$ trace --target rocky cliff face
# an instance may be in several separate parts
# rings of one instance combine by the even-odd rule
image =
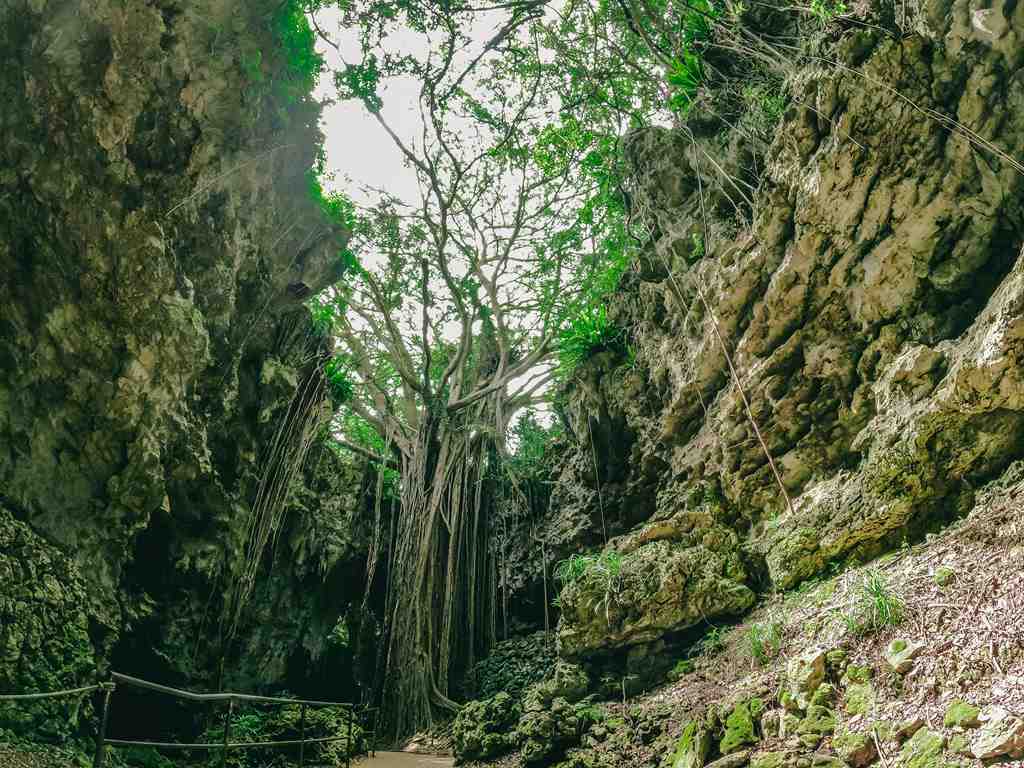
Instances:
[[[347,572],[356,554],[352,523],[360,507],[361,470],[320,444],[318,426],[330,408],[319,366],[330,346],[314,329],[302,299],[339,278],[346,234],[325,218],[309,193],[309,175],[319,144],[318,107],[309,97],[309,74],[290,69],[279,38],[289,4],[216,0],[123,3],[110,1],[4,0],[0,5],[0,50],[6,63],[0,79],[0,479],[0,691],[36,690],[88,682],[115,660],[170,681],[245,686],[282,683],[295,657],[317,657],[345,601]],[[254,558],[260,569],[231,644],[221,618]],[[269,516],[281,523],[262,556],[253,534]]]
[[[1024,6],[1009,1],[976,11],[960,0],[934,0],[903,22],[847,30],[819,43],[811,66],[792,72],[785,84],[789,104],[766,148],[752,140],[745,119],[695,119],[683,130],[650,129],[633,136],[626,150],[633,171],[632,204],[647,238],[640,270],[630,276],[613,309],[632,354],[602,353],[583,367],[567,392],[576,448],[563,463],[546,529],[547,541],[565,554],[577,541],[600,546],[622,554],[621,581],[612,591],[601,580],[582,581],[563,591],[559,633],[563,655],[583,656],[642,644],[751,604],[750,590],[791,587],[837,561],[869,556],[972,508],[975,490],[1024,453],[1024,167]],[[723,101],[703,114],[730,115]]]

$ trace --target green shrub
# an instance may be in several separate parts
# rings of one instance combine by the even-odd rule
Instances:
[[[777,656],[781,648],[782,638],[780,625],[776,621],[765,624],[756,623],[750,626],[747,632],[748,649],[752,658],[758,665],[763,666],[769,661]]]
[[[347,710],[339,708],[319,707],[307,707],[305,717],[305,738],[342,738],[334,742],[306,744],[305,752],[308,763],[334,765],[344,762],[346,754],[355,755],[365,750],[363,730],[358,722],[352,726],[352,745],[348,743],[349,724]],[[234,714],[231,719],[230,738],[232,742],[262,742],[296,740],[301,734],[300,722],[301,711],[298,705],[276,705],[268,708],[252,709]],[[295,747],[265,748],[228,750],[227,765],[233,768],[282,768],[294,760]],[[198,740],[209,743],[222,743],[224,736],[222,720],[207,729]],[[205,764],[211,768],[221,767],[222,754],[220,750],[207,750],[204,756]]]
[[[726,646],[724,630],[720,627],[715,626],[710,628],[706,634],[697,642],[693,648],[693,655],[712,655],[725,649]]]
[[[936,585],[943,588],[950,585],[956,579],[956,574],[954,570],[947,566],[941,566],[934,571],[933,580]]]
[[[354,394],[354,387],[348,367],[342,359],[337,357],[331,357],[324,366],[324,376],[328,386],[329,396],[335,406],[340,406],[348,402]]]
[[[604,304],[596,304],[585,309],[571,319],[561,332],[558,341],[558,349],[560,365],[563,375],[568,376],[585,360],[602,351],[618,348],[621,344],[623,331],[609,319]]]
[[[622,572],[623,558],[622,554],[613,550],[609,550],[596,555],[583,555],[575,554],[557,564],[555,570],[555,577],[564,585],[581,580],[598,583],[609,588],[617,582]]]
[[[317,4],[315,0],[287,0],[279,6],[273,18],[273,27],[282,49],[294,86],[289,91],[289,97],[299,93],[306,94],[313,89],[325,65],[324,59],[316,50],[316,37],[305,15],[307,7]]]
[[[811,0],[811,12],[823,23],[827,23],[847,12],[847,7],[844,0]]]

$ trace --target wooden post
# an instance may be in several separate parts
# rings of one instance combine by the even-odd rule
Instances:
[[[228,699],[228,706],[225,713],[224,724],[224,731],[222,753],[222,759],[221,764],[222,768],[226,768],[226,764],[229,746],[230,729],[234,706],[234,698]]]
[[[354,706],[349,705],[347,708],[349,714],[348,725],[348,735],[346,749],[346,768],[350,767],[353,748],[352,740],[353,732]]]
[[[300,705],[300,734],[299,757],[299,768],[303,768],[304,764],[305,732],[306,708],[306,704],[304,703]]]
[[[111,695],[115,687],[113,683],[107,683],[102,685],[103,695],[98,733],[97,737],[96,750],[94,758],[94,768],[103,768],[105,762],[106,742],[106,736],[108,724],[109,710],[109,703]]]

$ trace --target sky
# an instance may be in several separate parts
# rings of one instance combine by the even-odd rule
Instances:
[[[330,103],[323,111],[321,126],[324,133],[328,173],[335,177],[324,185],[330,191],[344,191],[358,201],[359,197],[358,184],[370,184],[387,190],[403,200],[419,200],[414,173],[404,166],[399,150],[361,104],[355,101]],[[340,12],[335,8],[328,8],[316,13],[317,24],[339,44],[340,52],[320,39],[317,48],[328,65],[314,95],[322,101],[334,99],[336,93],[330,73],[343,69],[342,57],[355,64],[361,57],[356,33],[340,29]],[[386,90],[379,94],[383,102],[382,113],[403,140],[410,141],[418,134],[420,125],[417,105],[419,85],[413,78],[395,78],[387,81]],[[425,50],[422,40],[417,34],[400,32],[389,36],[388,41],[399,51],[421,53]],[[472,36],[476,42],[483,43],[490,39],[504,17],[497,14],[480,14],[480,20]]]
[[[316,13],[317,26],[337,42],[338,50],[321,39],[316,47],[328,65],[314,93],[325,105],[321,119],[326,159],[324,186],[327,192],[343,192],[357,203],[369,203],[373,198],[360,192],[360,185],[373,185],[405,201],[419,202],[419,191],[414,172],[404,164],[400,151],[359,101],[337,101],[332,73],[344,68],[343,59],[356,64],[360,58],[360,48],[356,34],[340,28],[340,12],[333,7]],[[420,134],[421,126],[418,106],[419,83],[412,78],[392,78],[387,81],[386,89],[381,92],[383,116],[405,142],[410,143]],[[471,36],[475,43],[486,44],[507,19],[507,12],[480,14]],[[424,44],[421,37],[413,33],[395,33],[387,39],[397,50],[423,54]],[[532,372],[511,383],[511,392],[528,382],[536,373]],[[545,405],[538,414],[545,423],[552,417]],[[459,324],[453,321],[449,330],[454,338],[459,334]],[[360,257],[364,264],[373,260],[372,254],[362,253]]]
[[[324,134],[328,176],[325,185],[329,191],[344,191],[357,197],[356,188],[360,183],[370,183],[393,191],[400,197],[407,198],[416,195],[415,177],[403,164],[399,151],[361,104],[355,101],[333,102],[323,109],[321,124]],[[359,48],[355,33],[339,31],[339,10],[329,8],[317,14],[317,24],[339,43],[340,52],[320,39],[317,50],[326,58],[327,68],[314,94],[322,101],[332,101],[336,95],[331,73],[343,69],[342,56],[354,63],[359,60]],[[391,81],[383,95],[384,113],[404,138],[412,134],[418,115],[414,110],[417,94],[416,84],[410,79]]]

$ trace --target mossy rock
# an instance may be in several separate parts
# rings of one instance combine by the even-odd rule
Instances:
[[[514,700],[509,694],[503,692],[487,699],[467,702],[457,714],[452,725],[452,736],[456,761],[464,761],[493,758],[512,750],[518,745],[518,735],[515,729],[520,714]]]
[[[943,768],[947,765],[943,759],[945,740],[943,736],[925,728],[921,728],[904,745],[896,761],[899,768]]]
[[[97,664],[89,633],[90,616],[85,584],[75,563],[0,506],[0,693],[39,693],[82,687],[95,682]],[[0,735],[5,729],[18,736],[40,741],[61,742],[74,735],[81,725],[92,720],[91,697],[78,696],[67,699],[55,699],[30,702],[0,703]]]
[[[955,700],[948,707],[945,713],[943,724],[947,727],[957,727],[968,728],[980,725],[979,716],[981,709],[961,700]]]
[[[583,667],[560,659],[556,664],[554,674],[546,679],[529,687],[526,691],[523,701],[523,708],[527,711],[539,711],[548,709],[556,698],[561,698],[570,703],[575,703],[586,697],[590,684],[589,677]]]
[[[643,543],[622,557],[619,576],[613,585],[595,575],[586,574],[564,586],[559,597],[562,612],[557,631],[559,652],[565,658],[578,658],[655,641],[668,634],[689,628],[716,616],[741,614],[755,604],[755,594],[746,584],[747,579],[736,533],[710,522],[701,536],[682,541],[657,540]]]
[[[692,673],[695,669],[695,665],[693,661],[688,659],[677,661],[668,674],[668,678],[673,681],[678,680],[687,675]]]
[[[970,750],[970,746],[966,737],[962,734],[954,734],[948,741],[947,747],[949,751],[958,754],[968,755]]]
[[[861,732],[843,732],[835,735],[832,740],[832,746],[836,753],[848,764],[854,768],[862,768],[874,761],[877,756],[877,751],[874,740],[869,733]]]
[[[797,728],[797,734],[815,734],[822,736],[833,733],[835,729],[835,713],[830,708],[820,705],[812,705],[808,708],[807,713]]]
[[[868,713],[874,705],[875,701],[875,692],[873,686],[869,683],[854,683],[847,686],[844,701],[844,708],[848,715],[860,715]]]
[[[845,686],[851,683],[866,683],[870,681],[872,677],[872,669],[867,666],[848,664],[845,669],[842,681]]]
[[[811,698],[811,704],[824,705],[828,705],[833,703],[835,698],[836,692],[835,686],[829,683],[822,683],[815,691]]]
[[[520,719],[516,729],[521,746],[521,756],[527,765],[549,764],[562,756],[567,749],[579,744],[582,733],[579,720],[571,704],[565,698],[557,697],[551,702],[550,709],[527,711]]]
[[[791,660],[787,667],[786,674],[785,688],[780,696],[780,701],[787,710],[804,709],[808,706],[811,698],[818,687],[824,680],[826,669],[826,650],[816,646],[805,651]]]
[[[786,763],[786,753],[779,751],[767,751],[765,752],[758,752],[751,756],[749,764],[751,768],[782,768]]]
[[[757,739],[755,728],[755,720],[764,710],[763,700],[756,698],[738,704],[729,712],[724,721],[724,733],[718,748],[723,756],[739,750],[744,746],[756,743]]]
[[[462,684],[462,689],[466,699],[485,699],[503,691],[517,698],[528,687],[547,678],[557,661],[554,640],[549,632],[539,632],[523,637],[519,637],[496,643],[485,658],[473,665]]]
[[[814,749],[819,746],[823,738],[820,734],[814,733],[806,733],[798,735],[798,742],[808,749]]]
[[[668,768],[702,768],[710,751],[712,740],[710,732],[702,725],[696,721],[691,721],[684,728],[682,733],[676,743],[676,747],[668,762]]]

